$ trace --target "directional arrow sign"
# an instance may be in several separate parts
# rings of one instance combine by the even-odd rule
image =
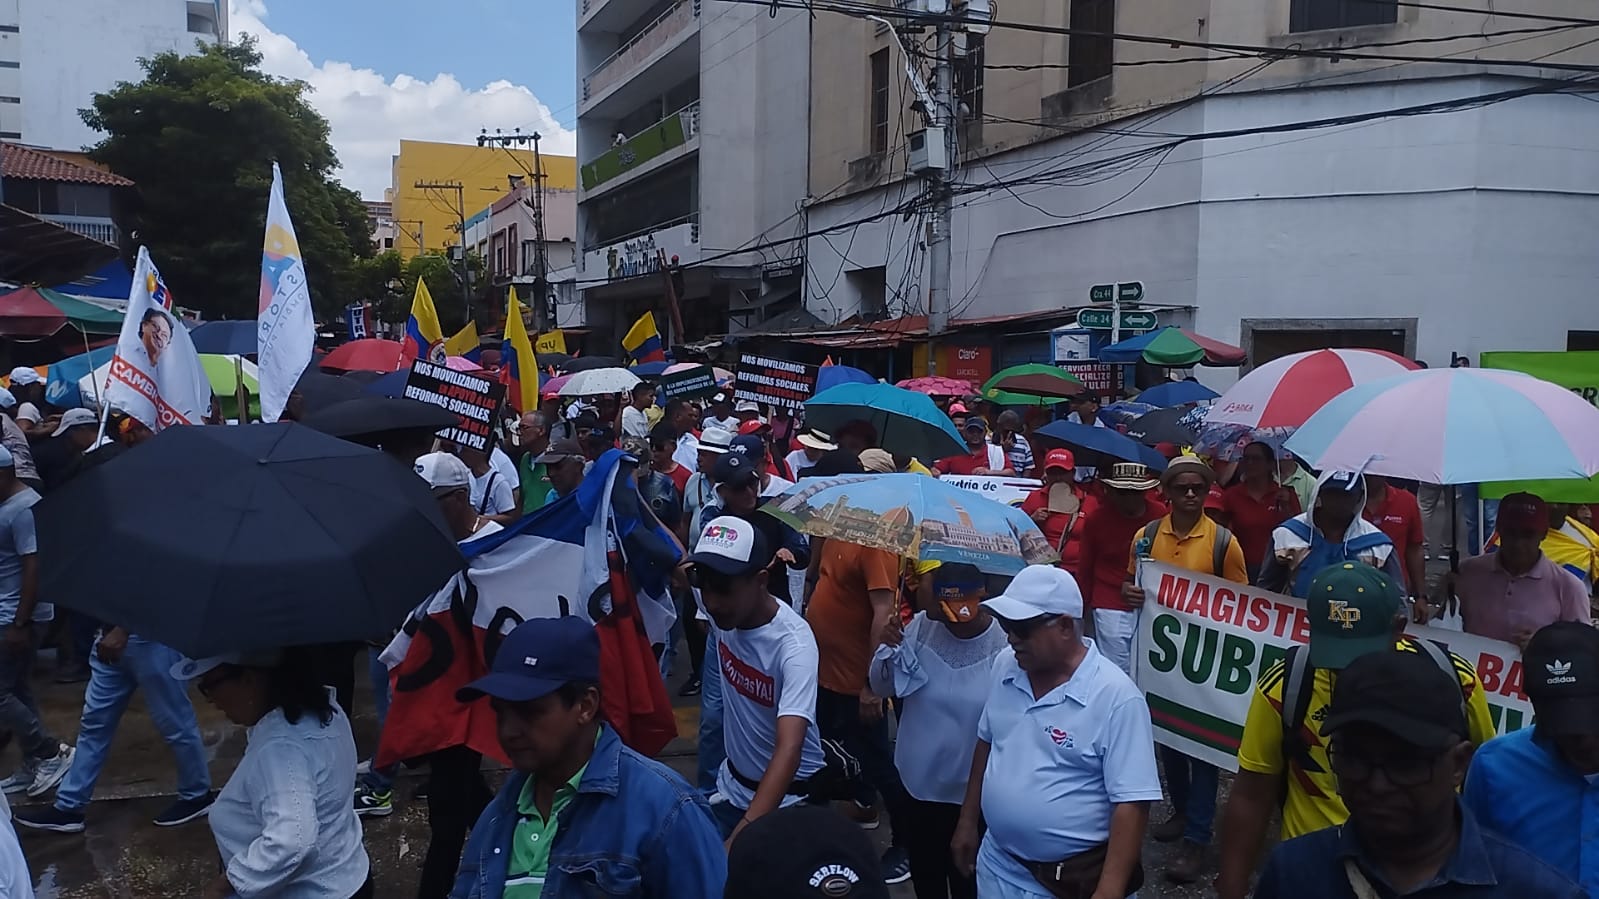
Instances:
[[[1138,303],[1144,298],[1144,285],[1138,281],[1132,281],[1115,284],[1102,284],[1091,286],[1089,296],[1092,303],[1110,303],[1114,301],[1119,301],[1123,303]]]
[[[1120,329],[1128,331],[1145,331],[1154,329],[1158,323],[1158,317],[1155,312],[1140,310],[1127,310],[1120,313]],[[1111,330],[1113,318],[1111,310],[1105,309],[1080,309],[1077,315],[1077,325],[1081,328],[1093,330]]]

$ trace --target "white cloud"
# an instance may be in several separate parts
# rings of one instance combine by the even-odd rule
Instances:
[[[391,157],[398,152],[400,138],[466,143],[484,127],[521,127],[524,132],[535,130],[544,135],[546,152],[565,154],[575,153],[575,133],[558,125],[550,111],[527,87],[499,79],[478,89],[466,89],[452,74],[439,73],[428,82],[404,73],[390,81],[374,71],[331,60],[316,65],[291,37],[276,33],[265,24],[268,12],[265,0],[230,0],[230,26],[235,37],[245,34],[256,36],[264,70],[271,74],[305,81],[314,88],[307,99],[330,122],[332,142],[342,165],[341,181],[368,199],[380,199],[391,180]]]

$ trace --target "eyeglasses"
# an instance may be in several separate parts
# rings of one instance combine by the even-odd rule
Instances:
[[[724,594],[731,591],[734,581],[732,577],[702,565],[695,565],[690,568],[688,572],[690,586],[716,594]]]
[[[240,676],[242,672],[236,668],[223,668],[215,671],[210,675],[200,680],[196,685],[199,692],[206,698],[210,698],[217,687]]]
[[[1340,779],[1353,783],[1366,783],[1380,769],[1390,784],[1399,787],[1416,787],[1428,782],[1431,778],[1439,755],[1428,756],[1411,754],[1372,758],[1350,752],[1334,744],[1328,748],[1329,759],[1333,771]]]
[[[1030,638],[1038,629],[1058,619],[1060,615],[1045,615],[1018,621],[998,619],[1002,630],[1007,634],[1023,640]]]
[[[1208,492],[1208,485],[1201,483],[1197,484],[1189,483],[1183,484],[1173,483],[1168,485],[1167,489],[1179,495],[1202,495]]]

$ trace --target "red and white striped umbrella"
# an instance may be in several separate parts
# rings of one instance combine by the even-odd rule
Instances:
[[[1205,419],[1206,425],[1233,424],[1257,428],[1298,427],[1337,395],[1354,386],[1418,369],[1417,364],[1398,355],[1375,349],[1325,349],[1281,357],[1257,368],[1241,379],[1213,403]]]

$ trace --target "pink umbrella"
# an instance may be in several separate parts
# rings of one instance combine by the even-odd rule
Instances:
[[[931,396],[972,396],[978,393],[974,385],[968,381],[940,376],[926,376],[899,381],[895,386]]]
[[[1402,374],[1420,368],[1415,362],[1387,352],[1371,349],[1325,349],[1286,356],[1260,366],[1241,379],[1213,403],[1205,419],[1206,426],[1226,424],[1260,428],[1294,428],[1301,425],[1335,396],[1354,386]]]
[[[481,365],[463,357],[457,356],[448,356],[445,360],[445,366],[451,370],[462,372],[478,372],[483,370]]]
[[[560,389],[571,379],[572,375],[560,375],[546,380],[541,389],[542,398],[551,399],[558,397]]]

